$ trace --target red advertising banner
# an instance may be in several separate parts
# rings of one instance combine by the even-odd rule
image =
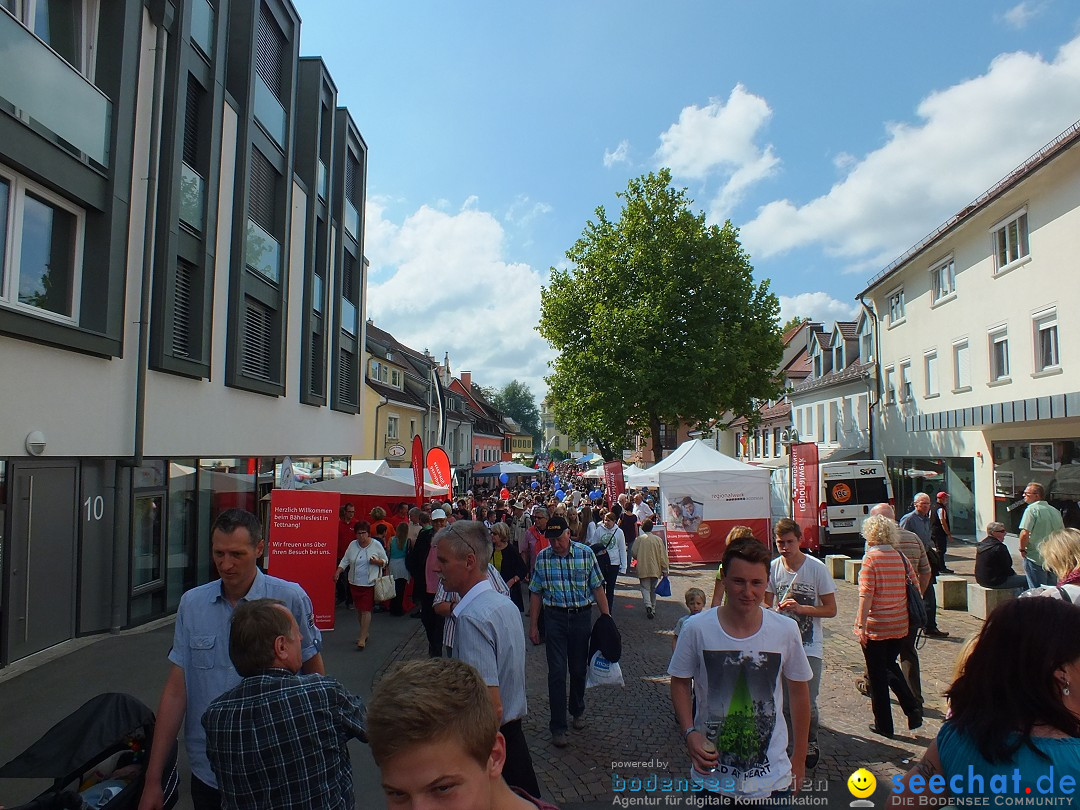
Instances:
[[[619,496],[625,492],[625,485],[623,467],[621,461],[606,462],[603,466],[605,479],[607,501],[609,508],[616,503]]]
[[[791,462],[791,482],[792,516],[802,531],[802,547],[817,550],[820,546],[820,530],[818,518],[819,495],[818,490],[818,447],[815,442],[793,444],[790,448]]]
[[[737,519],[702,520],[694,531],[688,531],[673,523],[667,523],[666,536],[670,561],[682,563],[713,563],[721,561],[725,550],[727,534],[736,526],[745,526],[751,529],[755,537],[765,539],[770,538],[770,527],[768,518],[735,518]]]
[[[453,502],[453,496],[451,470],[449,457],[442,447],[430,448],[427,454],[426,466],[433,483],[438,486],[447,488],[446,502]]]
[[[338,514],[340,495],[335,492],[274,489],[271,494],[269,557],[267,571],[275,576],[297,583],[305,590],[313,604],[316,626],[321,630],[334,630],[335,587],[334,574],[338,560],[337,551]]]
[[[417,507],[422,507],[424,499],[424,471],[425,465],[424,460],[423,443],[420,435],[414,435],[412,443],[412,454],[411,459],[414,478],[414,483]]]

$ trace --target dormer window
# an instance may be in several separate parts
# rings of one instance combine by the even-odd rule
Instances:
[[[837,371],[842,370],[845,366],[845,356],[843,343],[841,343],[834,348],[833,367]]]

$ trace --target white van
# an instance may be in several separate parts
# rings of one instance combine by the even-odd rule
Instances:
[[[854,550],[864,545],[861,530],[864,521],[873,507],[881,503],[894,504],[893,491],[883,462],[878,460],[823,462],[819,464],[819,502],[818,517],[819,527],[817,552],[823,553],[826,547],[830,550]]]

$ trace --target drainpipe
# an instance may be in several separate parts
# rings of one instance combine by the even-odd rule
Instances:
[[[118,576],[118,572],[127,570],[128,544],[122,541],[118,530],[119,517],[124,511],[124,488],[125,469],[141,467],[144,457],[146,401],[146,384],[148,368],[150,303],[158,204],[157,200],[160,165],[160,149],[167,37],[166,20],[160,19],[156,21],[155,55],[148,157],[140,305],[134,426],[133,457],[116,463],[113,496],[114,532],[113,545],[113,581],[110,632],[118,632],[126,622],[127,610],[128,578]]]
[[[388,400],[386,396],[381,396],[381,401],[377,406],[375,410],[375,418],[373,446],[373,460],[378,457],[377,449],[379,438],[379,429],[378,420],[379,412],[384,405],[388,404]]]
[[[873,413],[880,403],[880,374],[874,374],[875,380],[874,391],[872,392],[869,384],[867,385],[868,397],[868,409],[867,418],[870,458],[877,458],[874,448],[874,441],[875,435],[874,428]],[[871,306],[867,304],[862,293],[858,299],[864,311],[873,322],[874,348],[875,365],[880,366],[880,332],[876,314]]]

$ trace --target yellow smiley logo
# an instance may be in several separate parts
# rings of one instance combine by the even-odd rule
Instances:
[[[865,798],[873,794],[876,788],[876,778],[871,772],[864,768],[861,768],[850,775],[847,783],[850,793],[857,798]]]

